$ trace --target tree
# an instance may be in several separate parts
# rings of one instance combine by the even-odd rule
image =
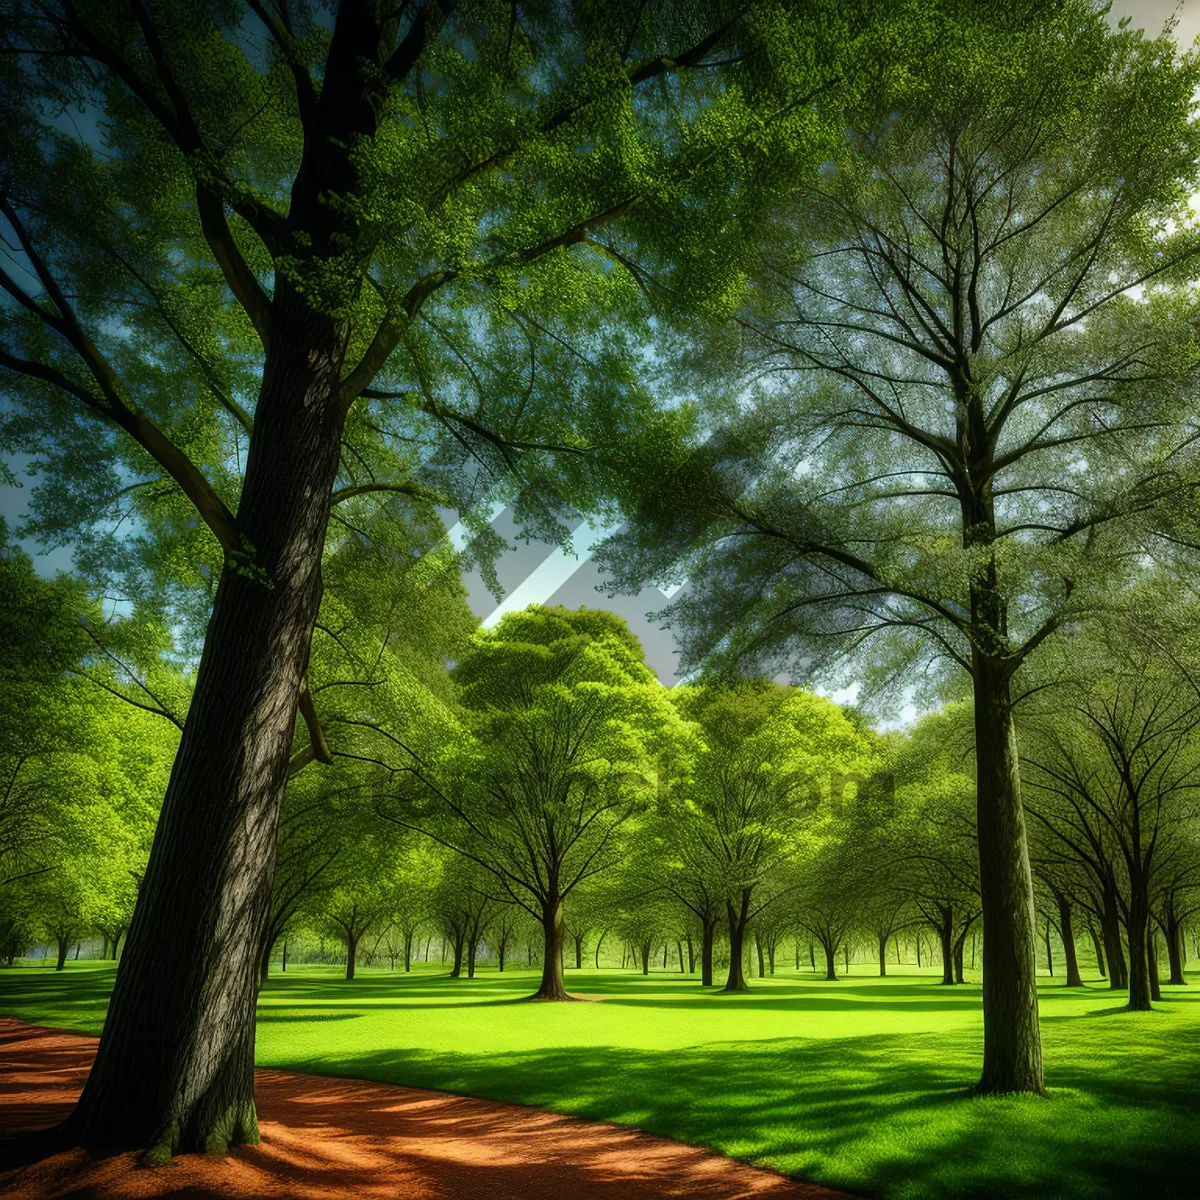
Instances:
[[[689,15],[638,3],[514,9],[508,4],[416,4],[396,13],[369,0],[341,0],[330,17],[314,4],[200,6],[175,0],[118,10],[104,2],[38,4],[7,0],[2,214],[20,255],[0,277],[10,298],[0,360],[16,409],[5,440],[65,464],[51,522],[90,524],[79,508],[130,489],[149,526],[206,576],[212,608],[189,715],[95,1064],[64,1136],[79,1143],[148,1145],[152,1158],[257,1139],[252,1090],[255,991],[271,885],[272,843],[299,709],[319,760],[327,746],[305,674],[322,591],[321,556],[331,509],[405,497],[426,512],[452,483],[453,454],[414,454],[392,419],[446,432],[461,445],[458,499],[471,496],[476,462],[499,467],[509,480],[534,478],[539,452],[585,459],[575,425],[586,411],[631,411],[628,388],[541,390],[547,379],[516,386],[517,347],[559,346],[554,325],[565,312],[605,311],[622,290],[590,237],[624,219],[651,236],[694,179],[727,171],[719,151],[752,121],[741,93],[718,94],[719,74],[691,68],[740,54],[721,5]],[[499,402],[481,416],[457,398],[480,380],[457,341],[495,332]],[[86,103],[98,119],[96,141],[75,138],[53,115]],[[559,492],[579,492],[584,470],[566,467]],[[644,103],[638,98],[667,76],[676,82]],[[712,125],[699,118],[718,107],[730,118]],[[536,507],[536,489],[521,487],[526,512]]]
[[[562,973],[564,906],[577,887],[619,861],[621,833],[655,793],[655,748],[682,736],[677,717],[624,621],[605,611],[531,607],[505,616],[492,632],[481,633],[453,672],[465,718],[462,736],[451,739],[442,760],[429,768],[412,767],[415,792],[380,809],[392,821],[422,831],[492,874],[506,895],[541,922],[544,943],[543,979],[534,999],[567,1000]]]
[[[667,791],[662,803],[669,805],[671,849],[685,874],[706,882],[689,888],[697,900],[704,894],[721,896],[729,931],[730,959],[726,991],[747,991],[742,964],[747,924],[795,886],[784,871],[806,836],[833,819],[843,802],[843,790],[852,776],[865,779],[867,744],[853,724],[830,701],[763,681],[751,681],[738,684],[676,687],[676,705],[698,729],[702,745],[686,783]]]
[[[1171,287],[1190,273],[1200,246],[1186,200],[1194,189],[1197,128],[1190,115],[1200,61],[1177,56],[1173,40],[1114,30],[1089,2],[933,8],[905,79],[881,119],[851,117],[819,176],[781,186],[776,231],[762,241],[762,265],[740,311],[739,337],[699,336],[693,381],[706,400],[689,437],[660,451],[657,469],[624,457],[618,486],[635,521],[601,556],[623,591],[655,579],[694,581],[668,611],[686,645],[685,668],[715,659],[792,672],[846,669],[835,657],[874,638],[873,657],[857,659],[869,682],[896,681],[921,659],[965,674],[974,695],[985,1033],[981,1092],[1044,1091],[1035,981],[1036,932],[1013,711],[1013,690],[1032,655],[1120,590],[1139,560],[1124,553],[1131,527],[1171,524],[1163,509],[1192,495],[1192,450],[1179,424],[1196,355],[1191,299]],[[731,350],[729,374],[717,370],[722,343]]]
[[[1190,846],[1186,820],[1200,785],[1200,761],[1194,741],[1200,717],[1200,701],[1171,668],[1150,660],[1131,661],[1115,646],[1109,646],[1103,668],[1093,680],[1084,680],[1076,698],[1056,711],[1054,728],[1045,739],[1049,749],[1035,760],[1042,790],[1057,800],[1040,818],[1060,857],[1071,857],[1085,866],[1110,873],[1111,885],[1124,912],[1129,952],[1129,1009],[1149,1010],[1156,978],[1152,965],[1154,927],[1151,909],[1159,873],[1174,866]],[[1111,846],[1123,872],[1118,877],[1104,851]]]

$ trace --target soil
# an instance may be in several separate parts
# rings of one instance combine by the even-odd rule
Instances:
[[[60,1197],[78,1200],[136,1200],[220,1197],[232,1200],[375,1200],[658,1200],[667,1196],[694,1200],[850,1200],[847,1193],[804,1182],[627,1127],[584,1121],[529,1107],[393,1085],[259,1069],[256,1088],[262,1144],[239,1148],[223,1159],[186,1154],[161,1167],[140,1167],[135,1151],[96,1156],[76,1148],[19,1168],[0,1169],[0,1194],[18,1200]],[[0,1158],[17,1154],[30,1135],[65,1118],[81,1090],[95,1052],[96,1039],[0,1018]]]

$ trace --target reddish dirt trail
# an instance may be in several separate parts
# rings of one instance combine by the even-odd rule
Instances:
[[[139,1168],[131,1152],[96,1158],[76,1149],[16,1171],[0,1172],[0,1193],[15,1200],[61,1197],[71,1200],[135,1200],[219,1197],[235,1200],[457,1200],[657,1200],[668,1196],[693,1200],[849,1200],[847,1193],[795,1181],[715,1154],[623,1127],[581,1121],[526,1107],[397,1086],[260,1069],[256,1081],[262,1145],[241,1148],[223,1160],[188,1154],[161,1168]],[[65,1117],[82,1086],[95,1051],[96,1040],[0,1018],[0,1151]]]

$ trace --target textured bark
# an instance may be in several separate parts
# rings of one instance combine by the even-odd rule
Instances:
[[[266,365],[238,517],[246,555],[225,568],[219,584],[189,716],[173,769],[94,1067],[65,1133],[83,1146],[147,1145],[154,1160],[184,1149],[222,1152],[228,1144],[258,1141],[253,1099],[254,1016],[262,932],[270,903],[276,829],[300,691],[321,594],[320,561],[338,457],[342,412],[329,401],[336,390],[342,335],[326,318],[292,312],[281,326]],[[275,308],[287,310],[287,286],[281,282]]]
[[[1005,668],[977,649],[973,653],[977,774],[977,814],[983,942],[984,1065],[978,1090],[984,1093],[1025,1092],[1044,1093],[1035,963],[1036,938],[1033,893],[1020,788],[1016,738],[1012,719],[1009,679]]]
[[[1072,905],[1064,894],[1056,892],[1055,896],[1058,907],[1060,933],[1063,944],[1066,972],[1066,987],[1082,987],[1083,983],[1078,965],[1077,954],[1073,925]]]
[[[1148,943],[1149,904],[1144,881],[1132,880],[1130,886],[1129,915],[1127,924],[1129,957],[1128,969],[1129,1009],[1133,1011],[1150,1011],[1152,1001],[1148,960]]]
[[[731,900],[726,902],[730,941],[730,960],[728,976],[723,992],[740,992],[749,990],[744,971],[743,961],[745,944],[744,940],[751,896],[749,891],[743,889],[737,908]]]
[[[544,942],[543,974],[539,989],[532,998],[536,1000],[563,1001],[571,999],[565,988],[562,963],[565,928],[562,902],[554,892],[543,905],[542,919]]]

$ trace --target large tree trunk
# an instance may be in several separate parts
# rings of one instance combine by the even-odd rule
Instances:
[[[1150,981],[1147,956],[1147,942],[1149,910],[1146,886],[1144,880],[1131,880],[1128,928],[1129,959],[1128,972],[1129,1002],[1127,1007],[1133,1011],[1149,1011],[1151,1007]]]
[[[115,1144],[148,1146],[152,1162],[189,1149],[222,1152],[230,1144],[259,1141],[253,1098],[254,1023],[262,933],[271,896],[277,821],[311,637],[321,598],[321,556],[339,458],[343,411],[336,399],[344,340],[341,324],[306,308],[283,277],[277,277],[271,349],[266,361],[237,520],[240,548],[230,555],[218,586],[195,689],[90,1077],[64,1132],[74,1142],[93,1147]]]
[[[1076,945],[1074,936],[1072,906],[1065,894],[1055,893],[1060,919],[1060,934],[1063,945],[1066,968],[1066,987],[1082,987],[1083,983],[1078,965]]]
[[[65,965],[70,946],[69,940],[61,937],[56,939],[57,949],[56,971],[64,971]]]
[[[826,981],[837,981],[836,966],[836,947],[832,940],[826,940],[822,939],[822,944],[825,952],[826,962]]]
[[[562,965],[564,937],[565,932],[562,901],[554,893],[544,905],[542,918],[544,941],[543,975],[540,987],[532,998],[538,1000],[563,1001],[571,999],[565,988]]]
[[[730,961],[727,981],[723,989],[726,992],[740,992],[749,990],[743,967],[745,929],[748,917],[751,892],[743,889],[741,896],[739,907],[735,907],[732,901],[727,901],[727,918],[729,926],[730,944]]]
[[[984,1062],[979,1088],[982,1093],[1044,1092],[1035,964],[1036,938],[1034,901],[1020,788],[1018,758],[1007,667],[977,649],[973,651],[973,668],[977,778],[977,818],[983,934],[983,970]],[[986,602],[973,590],[973,608]]]

